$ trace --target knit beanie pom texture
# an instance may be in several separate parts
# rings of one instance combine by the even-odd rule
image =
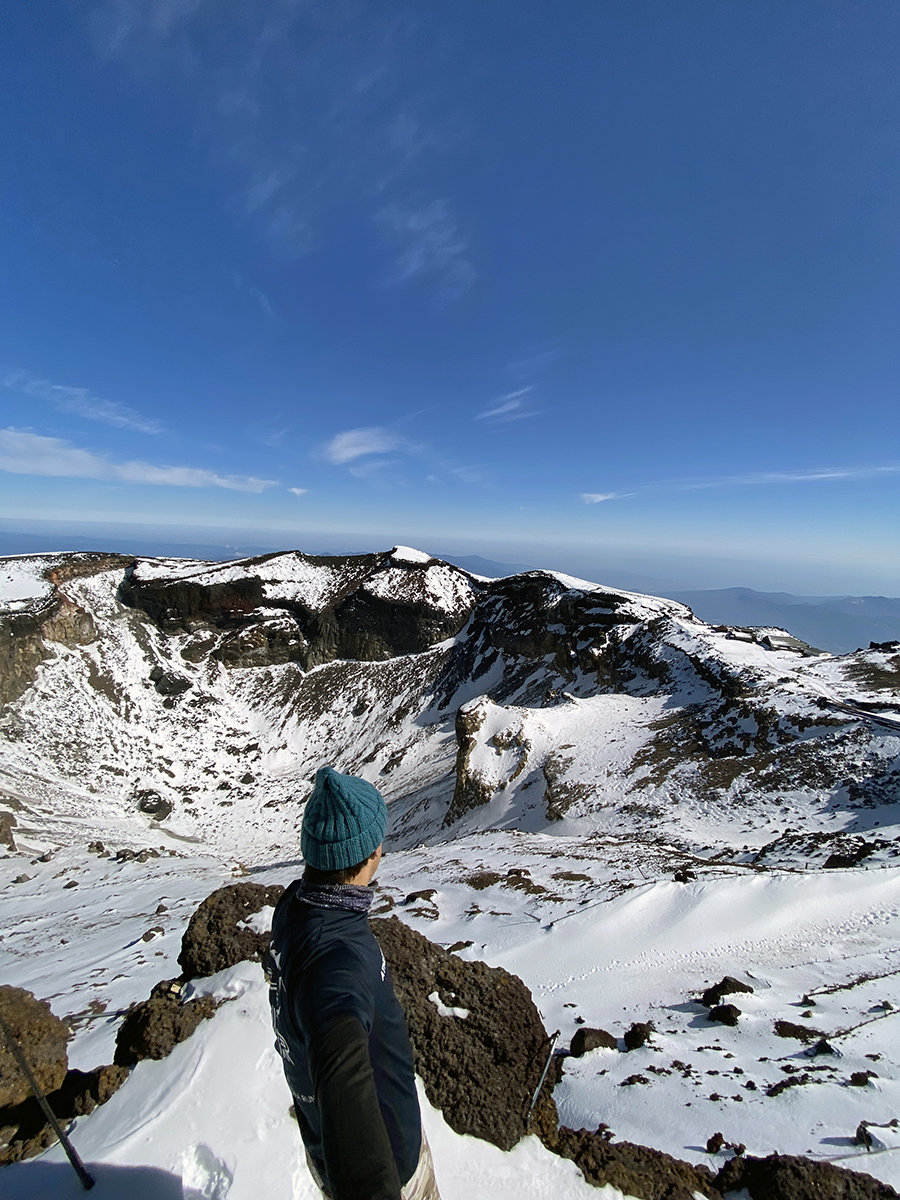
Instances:
[[[317,772],[312,792],[306,803],[301,826],[301,853],[307,864],[316,870],[329,871],[341,870],[364,862],[384,840],[387,816],[385,803],[380,793],[371,783],[356,777],[339,773],[327,765]]]

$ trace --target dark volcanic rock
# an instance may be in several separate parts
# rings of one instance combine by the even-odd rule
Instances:
[[[391,970],[397,995],[406,1011],[416,1063],[430,1101],[441,1109],[452,1129],[483,1138],[508,1151],[529,1131],[526,1125],[529,1107],[548,1059],[550,1043],[527,986],[503,969],[458,959],[393,917],[370,921]],[[558,1120],[551,1093],[559,1075],[554,1059],[530,1127],[545,1136],[552,1136]],[[437,1004],[428,998],[436,993],[443,1005],[468,1011],[466,1019],[440,1016]]]
[[[617,1040],[613,1035],[604,1030],[586,1026],[577,1030],[572,1037],[569,1054],[574,1057],[581,1057],[586,1053],[598,1048],[617,1049]]]
[[[16,849],[13,830],[17,823],[15,816],[11,813],[0,811],[0,843],[13,852]]]
[[[774,1022],[774,1034],[780,1038],[795,1039],[804,1043],[819,1042],[825,1038],[825,1034],[810,1026],[806,1026],[780,1019]]]
[[[634,1022],[624,1034],[623,1039],[627,1050],[632,1051],[644,1046],[648,1041],[655,1028],[652,1022]]]
[[[657,1150],[627,1142],[613,1143],[602,1132],[576,1131],[562,1126],[549,1148],[577,1164],[588,1181],[598,1187],[610,1184],[638,1200],[694,1200],[695,1192],[718,1200],[720,1194],[711,1171],[703,1166],[693,1166]]]
[[[150,679],[154,684],[156,691],[163,696],[178,696],[190,689],[192,685],[190,680],[171,671],[165,671],[161,666],[155,666],[150,674]]]
[[[53,1091],[63,1083],[67,1069],[67,1043],[71,1035],[68,1026],[53,1014],[48,1003],[35,997],[27,990],[2,984],[0,988],[0,1013],[22,1052],[40,1088],[45,1092]],[[28,1082],[7,1045],[5,1033],[0,1036],[0,1109],[16,1105],[28,1099],[32,1093]]]
[[[765,1158],[741,1157],[733,1159],[722,1168],[717,1181],[722,1192],[747,1190],[752,1200],[897,1200],[898,1194],[893,1188],[863,1173],[846,1170],[826,1162],[817,1162],[801,1157],[774,1154]]]
[[[742,1011],[732,1004],[720,1004],[713,1007],[708,1014],[709,1021],[730,1026],[737,1026]]]
[[[162,821],[172,813],[174,805],[171,800],[162,796],[153,789],[143,789],[135,793],[134,799],[137,807],[140,811],[158,821]]]
[[[749,985],[731,976],[725,976],[720,982],[706,989],[700,997],[700,1002],[709,1007],[717,1006],[725,995],[736,993],[752,993],[754,989]]]
[[[265,886],[252,883],[242,883],[217,889],[200,904],[192,916],[183,937],[178,962],[185,979],[210,975],[244,960],[260,961],[269,943],[270,933],[256,933],[251,929],[239,928],[239,924],[264,907],[276,905],[285,889],[280,885]]]
[[[166,980],[155,985],[149,998],[134,1005],[127,1014],[118,1032],[116,1041],[115,1064],[127,1067],[147,1058],[160,1060],[167,1057],[175,1046],[189,1037],[201,1022],[213,1015],[216,1005],[212,997],[204,997],[185,1003],[180,1002],[178,985],[174,981]]]

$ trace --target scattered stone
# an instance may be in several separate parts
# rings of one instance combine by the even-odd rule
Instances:
[[[632,1074],[620,1082],[619,1086],[645,1085],[649,1085],[650,1081],[643,1075],[639,1074]]]
[[[175,697],[182,694],[191,688],[192,684],[190,680],[171,671],[165,671],[161,666],[156,666],[150,673],[149,677],[157,692],[166,697]]]
[[[102,841],[96,840],[88,843],[87,848],[88,852],[100,855],[105,854],[105,847]]]
[[[707,1154],[716,1154],[721,1150],[725,1143],[724,1135],[720,1132],[716,1132],[707,1140],[706,1147]]]
[[[422,900],[431,903],[438,890],[434,888],[428,888],[409,893],[402,902],[403,905],[409,905],[418,900]]]
[[[605,1030],[584,1026],[576,1030],[571,1040],[569,1054],[574,1057],[579,1058],[597,1048],[617,1049],[617,1039]]]
[[[0,984],[0,1014],[25,1057],[39,1086],[45,1093],[54,1091],[63,1083],[67,1070],[67,1043],[71,1036],[70,1028],[51,1011],[49,1004],[25,989]],[[6,1035],[0,1037],[0,1108],[17,1105],[32,1096],[30,1086],[7,1044]]]
[[[656,1031],[653,1022],[635,1022],[624,1032],[623,1039],[625,1046],[628,1051],[632,1051],[643,1047],[648,1041],[652,1033]]]
[[[64,885],[64,889],[70,889],[79,886],[78,881],[74,879],[69,881]]]
[[[825,1038],[821,1038],[805,1052],[808,1057],[816,1057],[822,1055],[828,1055],[840,1057],[840,1051],[831,1045]]]
[[[164,980],[153,987],[149,998],[134,1005],[129,1009],[117,1034],[114,1062],[119,1066],[131,1066],[144,1059],[164,1059],[175,1046],[187,1039],[202,1021],[212,1016],[216,1008],[215,999],[207,996],[181,1004],[179,990],[173,994],[171,980]]]
[[[877,1078],[877,1073],[871,1070],[865,1070],[852,1073],[848,1081],[848,1086],[861,1087],[867,1087],[871,1078]]]
[[[27,882],[33,877],[23,873],[14,878],[13,883],[16,884],[22,884]]]
[[[473,945],[472,940],[461,940],[453,943],[446,948],[448,953],[454,953],[467,948]]]
[[[812,1077],[805,1072],[801,1074],[793,1074],[769,1087],[766,1092],[766,1096],[774,1097],[779,1095],[787,1089],[793,1086],[798,1086],[808,1084],[812,1082]]]
[[[142,936],[142,941],[147,943],[164,934],[164,928],[160,926],[154,926],[147,930]]]
[[[714,1023],[718,1023],[730,1026],[737,1026],[741,1012],[734,1004],[719,1004],[710,1009],[708,1016],[708,1020]]]
[[[774,1032],[777,1037],[788,1039],[795,1039],[805,1043],[825,1041],[825,1033],[808,1026],[801,1026],[792,1022],[779,1019],[774,1022]]]
[[[673,875],[673,881],[681,883],[687,883],[696,879],[695,873],[689,869],[685,868],[682,868],[675,871]]]
[[[241,883],[217,889],[200,904],[192,916],[183,937],[178,962],[185,979],[211,975],[244,960],[260,961],[269,943],[270,932],[257,933],[250,929],[239,927],[239,923],[266,906],[277,904],[285,889],[280,885],[265,886],[253,883]]]
[[[708,988],[701,995],[700,1002],[707,1007],[713,1007],[719,1005],[723,996],[737,992],[752,993],[753,987],[731,976],[725,976],[719,983]]]
[[[155,915],[160,915],[168,911],[166,903],[160,902],[155,911]]]

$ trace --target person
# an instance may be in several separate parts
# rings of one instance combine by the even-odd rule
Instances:
[[[431,1155],[422,1127],[405,1014],[394,993],[390,972],[366,917],[374,894],[369,886],[380,864],[387,817],[385,802],[376,788],[368,782],[324,766],[318,772],[302,818],[301,843],[305,872],[286,889],[275,910],[266,961],[273,1026],[311,1174],[326,1200],[439,1200]]]

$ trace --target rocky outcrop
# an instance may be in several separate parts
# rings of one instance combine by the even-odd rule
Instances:
[[[550,1137],[558,1122],[551,1092],[558,1078],[558,1060],[553,1058],[533,1115],[528,1119],[531,1103],[550,1055],[551,1044],[527,987],[515,976],[502,969],[459,959],[393,917],[370,922],[392,973],[395,989],[407,1015],[417,1069],[431,1103],[440,1108],[448,1124],[456,1131],[483,1138],[508,1151],[530,1130]]]
[[[455,720],[457,751],[454,792],[443,823],[446,828],[472,809],[488,803],[493,797],[495,789],[471,763],[472,753],[478,744],[478,734],[484,724],[487,714],[488,701],[483,697],[462,706],[458,711]]]
[[[46,1096],[47,1101],[56,1117],[64,1125],[75,1117],[87,1115],[99,1105],[105,1103],[119,1088],[128,1076],[128,1068],[114,1065],[105,1065],[88,1072],[73,1070],[68,1071],[61,1086]],[[0,1109],[0,1165],[21,1161],[37,1154],[54,1143],[56,1136],[37,1100],[31,1095],[19,1104]]]
[[[244,924],[248,918],[266,906],[277,904],[285,889],[280,885],[265,886],[252,883],[241,883],[220,888],[207,897],[194,912],[183,936],[178,962],[185,979],[211,975],[244,960],[260,961],[269,943],[270,932],[257,932]]]
[[[67,1044],[72,1034],[67,1025],[52,1012],[48,1003],[37,998],[28,990],[0,984],[0,1016],[26,1059],[38,1085],[46,1093],[61,1087],[68,1068]],[[6,1032],[0,1026],[0,1109],[17,1105],[31,1097],[31,1087],[8,1045]]]
[[[202,1021],[212,1016],[216,1007],[215,999],[207,996],[185,1002],[181,1001],[181,986],[177,981],[165,980],[154,986],[148,999],[133,1005],[126,1015],[117,1035],[114,1060],[116,1065],[129,1067],[144,1059],[162,1059],[168,1056],[176,1045],[186,1040]]]
[[[266,555],[241,562],[242,575],[232,569],[186,577],[174,569],[171,576],[155,574],[144,579],[138,566],[128,571],[118,591],[121,601],[144,612],[165,633],[215,631],[219,634],[209,649],[210,656],[232,668],[268,666],[294,662],[306,669],[339,659],[372,662],[420,652],[460,631],[468,618],[477,586],[465,571],[435,563],[457,580],[451,603],[430,588],[427,571],[436,560],[408,562],[395,559],[391,552],[347,557],[314,556],[293,552],[288,555]],[[328,576],[331,582],[319,592],[305,594],[301,583],[272,590],[266,582],[280,571],[301,579],[305,572]]]
[[[96,639],[96,628],[91,614],[74,603],[65,595],[64,586],[70,580],[128,566],[134,559],[119,555],[86,553],[68,555],[46,571],[46,578],[54,588],[51,595],[36,601],[25,610],[0,614],[0,706],[10,703],[22,695],[33,680],[38,666],[48,655],[47,642],[56,642],[69,646],[86,644]]]
[[[753,1200],[897,1200],[898,1194],[894,1188],[861,1172],[847,1170],[826,1162],[815,1162],[803,1157],[773,1154],[765,1158],[737,1156],[723,1167],[718,1178],[718,1185],[722,1193],[745,1190]]]

